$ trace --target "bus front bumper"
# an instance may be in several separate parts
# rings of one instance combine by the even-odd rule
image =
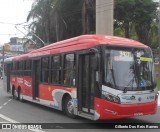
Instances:
[[[157,105],[158,107],[157,101],[151,102],[140,104],[119,104],[111,102],[108,101],[103,99],[97,98],[95,98],[95,105],[94,105],[96,113],[100,114],[99,115],[99,119],[101,120],[110,119],[115,119],[131,117],[138,116],[148,115],[155,114],[157,110]]]

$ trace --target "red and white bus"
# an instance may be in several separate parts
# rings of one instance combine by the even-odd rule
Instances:
[[[68,116],[73,118],[79,116],[93,120],[106,119],[114,119],[155,114],[157,110],[157,102],[158,94],[156,86],[154,71],[154,63],[151,50],[148,46],[136,41],[120,37],[97,35],[84,35],[55,43],[33,51],[29,53],[22,55],[6,59],[4,65],[4,85],[5,91],[11,93],[13,97],[21,101],[26,100],[53,108],[59,110],[64,111]]]

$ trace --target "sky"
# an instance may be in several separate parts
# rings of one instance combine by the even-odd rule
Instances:
[[[9,42],[11,37],[19,37],[21,38],[25,35],[16,29],[14,24],[17,24],[26,22],[27,16],[30,10],[31,10],[31,6],[33,2],[33,0],[0,0],[0,45],[2,45]],[[19,29],[25,33],[26,33],[22,26],[18,26],[18,30]]]

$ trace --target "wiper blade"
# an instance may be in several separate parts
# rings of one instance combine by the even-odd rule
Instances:
[[[134,82],[135,76],[130,80],[131,81],[127,84],[127,86],[126,86],[124,87],[123,92],[124,93],[126,93],[128,88],[129,87],[126,87],[128,86],[132,86],[133,89],[133,84]]]
[[[140,60],[138,58],[135,54],[136,53],[133,53],[134,57],[134,66],[133,70],[135,77],[135,81],[137,85],[138,90],[139,88],[139,78],[140,74],[139,71],[140,73],[139,69],[138,64]]]

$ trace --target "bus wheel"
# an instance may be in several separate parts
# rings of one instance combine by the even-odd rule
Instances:
[[[18,97],[21,102],[23,102],[23,96],[20,88],[19,90]]]
[[[14,88],[13,93],[13,99],[18,99],[17,92]]]
[[[67,96],[65,99],[65,111],[66,115],[72,118],[76,118],[76,115],[74,115],[74,107],[71,97]]]

